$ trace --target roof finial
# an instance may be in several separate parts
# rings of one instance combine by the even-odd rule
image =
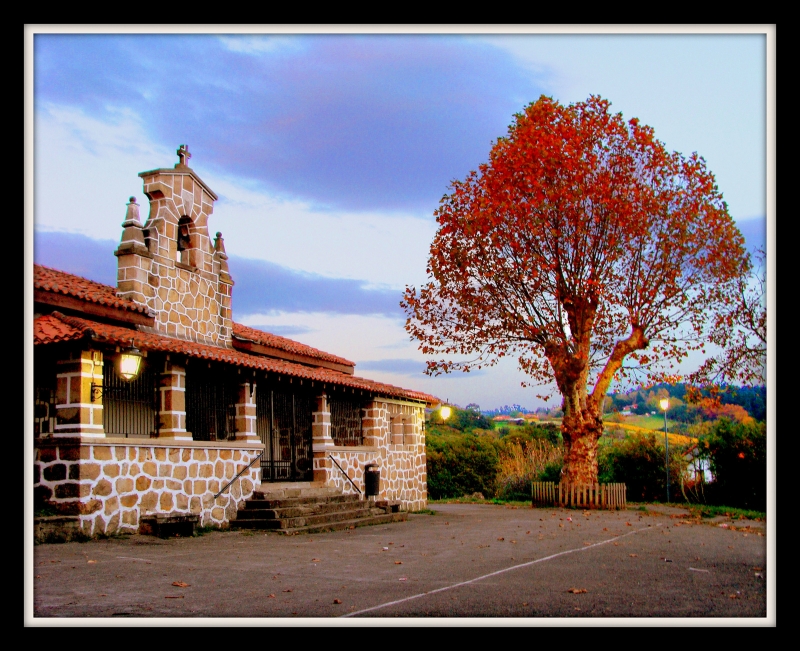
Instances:
[[[176,165],[179,166],[188,167],[188,159],[191,158],[187,145],[181,144],[176,152],[179,158],[179,163]]]

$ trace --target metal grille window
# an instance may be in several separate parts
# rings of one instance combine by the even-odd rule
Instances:
[[[104,356],[102,393],[103,409],[103,427],[107,436],[138,438],[147,438],[157,436],[158,428],[158,371],[157,364],[148,358],[143,359],[139,375],[131,381],[126,381],[117,373],[115,356]]]
[[[331,416],[331,435],[336,446],[356,446],[363,445],[362,414],[361,402],[344,398],[332,397],[329,401]]]
[[[48,359],[43,363],[37,363],[34,370],[34,437],[51,436],[54,432],[56,408],[55,390],[56,382],[56,366]]]
[[[315,404],[314,396],[303,393],[293,393],[281,388],[270,387],[266,382],[262,382],[256,390],[257,433],[266,447],[262,460],[262,481],[310,481],[313,477],[312,432],[312,414]]]
[[[239,377],[226,368],[215,365],[209,367],[206,362],[188,363],[186,371],[186,427],[192,434],[194,440],[207,441],[221,441],[233,439],[236,431],[235,416],[235,406],[237,402],[240,382]]]

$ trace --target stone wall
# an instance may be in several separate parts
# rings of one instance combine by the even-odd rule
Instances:
[[[136,443],[123,439],[106,439],[102,441],[42,441],[36,445],[34,461],[34,499],[37,504],[46,503],[60,512],[79,516],[81,532],[87,536],[116,533],[137,533],[141,516],[159,514],[194,514],[200,517],[200,526],[227,526],[243,500],[249,498],[260,481],[260,467],[258,461],[249,468],[218,498],[213,497],[230,480],[253,460],[263,448],[260,444],[214,443],[189,442],[180,444]]]
[[[364,427],[364,445],[347,447],[330,445],[325,450],[363,493],[365,485],[365,469],[368,464],[375,464],[380,473],[380,490],[378,498],[400,503],[402,511],[415,511],[427,508],[427,484],[424,427],[424,406],[400,401],[377,399],[368,404],[365,410]],[[325,483],[339,488],[348,493],[356,493],[355,489],[334,464],[329,462],[326,467]]]

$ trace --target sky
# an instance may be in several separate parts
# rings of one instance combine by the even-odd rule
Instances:
[[[678,27],[680,34],[625,27],[601,33],[508,30],[431,28],[422,33],[398,33],[391,28],[317,28],[325,33],[291,33],[274,28],[213,26],[182,33],[162,33],[134,26],[99,28],[27,26],[26,61],[30,72],[25,121],[32,139],[27,202],[29,260],[113,285],[116,277],[116,250],[129,196],[135,196],[148,215],[139,172],[175,165],[178,145],[186,143],[192,155],[189,165],[219,197],[209,222],[210,232],[222,231],[234,282],[233,319],[356,361],[356,375],[426,392],[457,405],[476,403],[486,410],[516,403],[531,409],[543,405],[511,359],[479,372],[433,377],[423,375],[424,357],[404,330],[405,315],[399,305],[405,285],[421,286],[426,280],[426,262],[436,227],[434,212],[450,184],[485,162],[494,141],[505,134],[514,114],[544,94],[566,104],[599,95],[613,103],[611,109],[649,125],[669,150],[703,155],[749,247],[765,244],[768,215],[767,141],[775,116],[767,114],[767,29],[763,27],[705,28]]]

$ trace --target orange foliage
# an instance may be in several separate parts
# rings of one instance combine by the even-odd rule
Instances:
[[[555,383],[562,397],[565,470],[567,480],[596,482],[596,444],[602,431],[601,404],[612,380],[618,373],[662,377],[691,350],[702,348],[701,338],[712,316],[734,300],[735,282],[746,267],[743,240],[702,157],[668,152],[649,127],[609,112],[609,102],[598,97],[566,107],[544,96],[516,116],[507,136],[497,139],[488,161],[461,181],[455,181],[435,213],[439,227],[429,252],[429,281],[419,289],[407,286],[402,304],[407,314],[406,330],[419,341],[422,352],[432,356],[427,373],[477,370],[511,354],[535,384]]]

